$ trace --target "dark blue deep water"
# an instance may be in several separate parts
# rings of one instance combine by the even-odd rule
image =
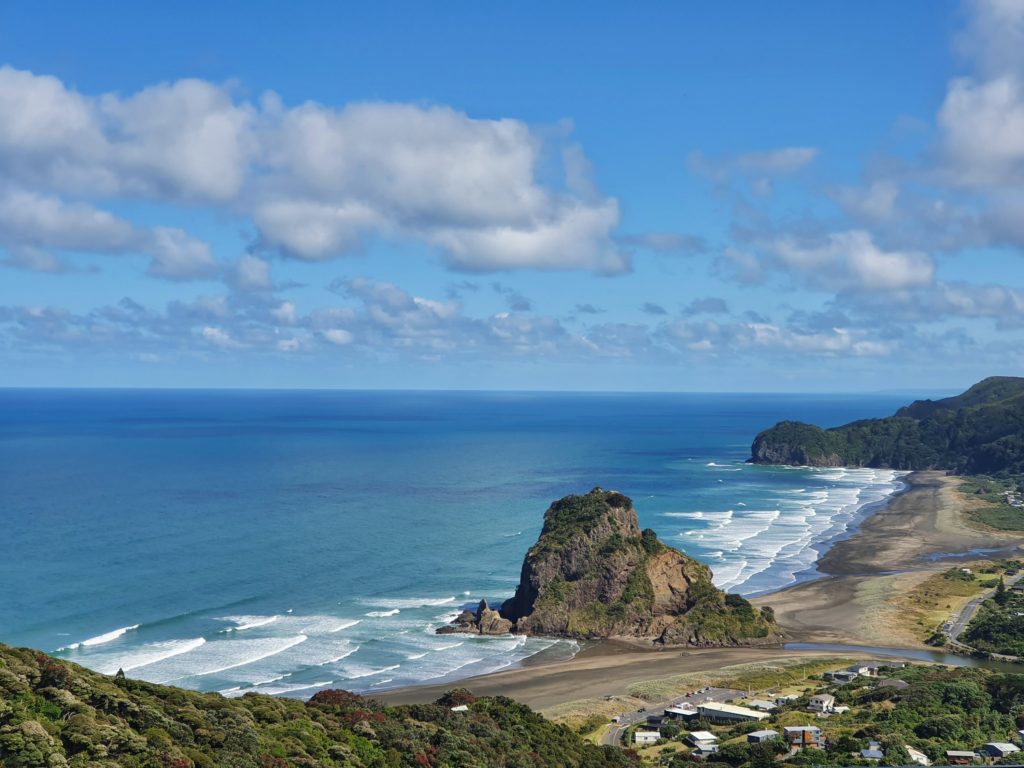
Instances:
[[[0,642],[39,647],[107,673],[123,667],[130,676],[229,693],[251,690],[305,696],[325,686],[371,689],[466,676],[508,666],[534,654],[571,655],[574,644],[540,639],[435,636],[431,631],[469,601],[499,601],[513,592],[523,555],[539,532],[545,508],[555,498],[601,485],[633,497],[643,526],[713,567],[718,584],[747,594],[777,588],[806,576],[827,540],[845,531],[864,505],[882,499],[900,485],[893,472],[772,468],[743,465],[755,433],[785,417],[829,425],[890,413],[906,400],[899,396],[858,396],[356,392],[0,390]]]

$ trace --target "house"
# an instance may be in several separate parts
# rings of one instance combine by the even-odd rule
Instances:
[[[923,766],[930,766],[931,762],[925,754],[915,748],[905,744],[904,747],[914,763]]]
[[[1014,753],[1020,752],[1020,748],[1010,743],[1004,742],[990,742],[982,746],[979,751],[993,758],[1001,758]]]
[[[858,677],[858,673],[847,670],[841,670],[843,671],[827,672],[823,675],[824,679],[843,684],[849,683]]]
[[[693,731],[683,740],[692,747],[698,756],[702,756],[718,752],[718,738],[713,734],[707,731]]]
[[[785,739],[791,748],[799,749],[802,748],[821,748],[822,744],[822,734],[821,729],[815,726],[806,725],[804,726],[788,726],[784,728],[784,735]]]
[[[649,745],[657,743],[661,737],[660,733],[658,731],[646,730],[636,730],[633,735],[633,740],[635,744],[642,745]]]
[[[752,700],[749,704],[750,708],[762,711],[770,712],[775,710],[778,706],[766,700],[761,700]]]
[[[879,742],[875,741],[871,741],[867,749],[861,750],[860,755],[862,759],[869,760],[880,760],[884,759],[884,753]]]
[[[835,697],[829,694],[818,694],[809,699],[808,709],[811,711],[826,714],[833,712],[835,707]]]
[[[855,664],[848,667],[846,671],[859,676],[877,676],[878,672],[878,666],[867,664]]]
[[[464,704],[463,705],[459,705],[451,707],[449,711],[456,713],[464,713],[469,711],[469,707]]]
[[[696,720],[699,716],[698,711],[694,708],[686,706],[684,707],[669,707],[664,710],[664,716],[668,719],[679,720],[686,722]]]
[[[747,734],[747,739],[748,743],[753,744],[769,741],[779,736],[778,732],[774,730],[758,730]]]
[[[975,761],[979,757],[974,751],[947,750],[945,753],[946,761],[952,765],[966,765]]]
[[[775,698],[775,704],[779,706],[783,706],[787,704],[800,698],[799,694],[788,694],[790,695],[780,696]]]
[[[666,718],[664,716],[654,715],[648,715],[646,721],[648,726],[652,728],[660,728],[664,723]]]
[[[715,702],[707,702],[697,707],[699,716],[713,723],[725,723],[755,721],[761,721],[769,716],[765,713],[745,707]]]

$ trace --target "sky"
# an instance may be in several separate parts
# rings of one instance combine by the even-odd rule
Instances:
[[[986,376],[1024,374],[1024,0],[719,3],[373,3],[177,2],[169,5],[6,0],[0,7],[0,386],[355,388],[834,392],[956,390]]]

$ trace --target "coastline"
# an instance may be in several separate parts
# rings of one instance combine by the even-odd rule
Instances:
[[[752,599],[755,606],[772,606],[788,642],[875,646],[913,650],[929,648],[910,632],[898,629],[899,608],[893,598],[973,552],[1016,549],[1023,541],[1022,537],[974,528],[962,518],[962,501],[957,494],[958,480],[938,471],[914,472],[902,478],[905,486],[875,508],[867,511],[849,531],[831,541],[816,563],[816,572],[810,578]],[[778,645],[703,649],[645,648],[626,642],[611,640],[593,643],[568,661],[528,664],[481,676],[440,684],[394,689],[374,696],[388,703],[428,702],[454,687],[466,687],[481,695],[506,695],[541,710],[579,699],[621,695],[634,683],[689,672],[701,672],[735,664],[767,662],[784,657],[819,658],[843,655],[829,650],[783,648]]]

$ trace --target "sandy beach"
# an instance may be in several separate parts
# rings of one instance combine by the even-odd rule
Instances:
[[[901,598],[929,577],[950,567],[952,561],[962,562],[962,556],[977,551],[976,560],[995,550],[1009,553],[1021,543],[1022,537],[972,526],[961,512],[967,502],[956,489],[960,481],[941,472],[917,472],[906,477],[910,489],[893,497],[887,505],[861,523],[854,535],[836,543],[820,559],[816,567],[824,577],[754,599],[756,605],[771,605],[789,640],[919,648],[924,647],[918,634],[907,623]]]
[[[966,522],[961,511],[966,501],[957,492],[958,480],[939,472],[917,472],[906,477],[908,488],[863,522],[852,535],[834,544],[817,563],[823,577],[754,599],[756,606],[771,605],[788,641],[910,648],[924,648],[919,636],[906,623],[901,598],[924,580],[949,567],[949,559],[975,550],[1000,548],[1009,552],[1023,540],[1017,536],[975,528]],[[778,646],[705,649],[642,649],[630,644],[611,641],[594,644],[569,661],[530,665],[451,683],[400,689],[377,696],[388,703],[430,702],[452,687],[464,686],[480,695],[506,695],[541,710],[571,701],[621,695],[634,683],[685,673],[718,669],[724,666],[800,656],[810,659],[838,655],[832,652],[786,650]]]

